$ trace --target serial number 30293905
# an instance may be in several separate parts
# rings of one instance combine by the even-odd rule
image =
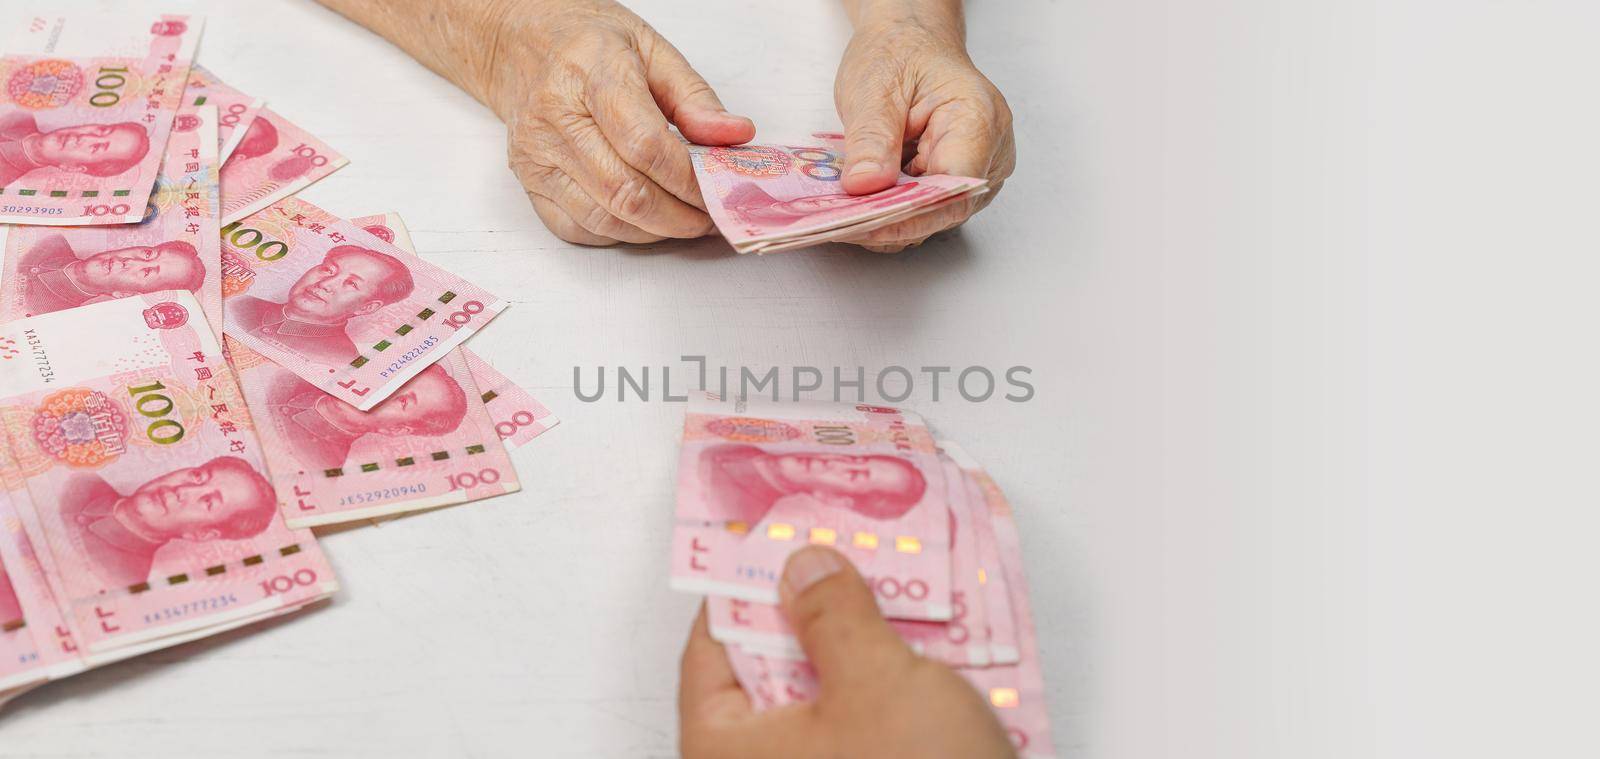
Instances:
[[[63,209],[59,207],[44,207],[24,205],[5,205],[0,207],[0,212],[7,213],[22,213],[48,215],[59,215],[63,213]]]

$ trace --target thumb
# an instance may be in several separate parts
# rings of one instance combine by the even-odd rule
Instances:
[[[755,126],[749,118],[728,113],[711,87],[692,67],[679,51],[664,39],[657,38],[646,59],[647,69],[646,76],[651,92],[663,114],[693,143],[708,145],[733,145],[747,142],[755,137]]]
[[[916,657],[880,614],[870,588],[845,557],[833,549],[809,545],[789,557],[779,589],[783,610],[807,658],[815,668],[824,690],[851,688],[853,684],[881,680],[881,675],[910,664]]]
[[[892,86],[868,81],[841,87],[837,97],[840,115],[845,127],[845,162],[841,185],[847,193],[860,195],[880,191],[893,185],[900,175],[905,130],[909,109],[908,101]]]

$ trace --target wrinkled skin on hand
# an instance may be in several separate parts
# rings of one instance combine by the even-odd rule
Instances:
[[[835,85],[836,104],[846,128],[845,191],[857,194],[878,191],[893,184],[905,158],[905,172],[915,175],[930,173],[977,177],[989,180],[989,192],[848,240],[878,252],[894,252],[919,244],[935,233],[958,226],[993,201],[1016,164],[1011,111],[1001,92],[974,66],[965,49],[959,20],[912,17],[860,22],[840,64]]]
[[[668,127],[675,124],[687,138],[701,144],[726,145],[749,141],[756,131],[751,120],[726,113],[718,97],[675,48],[632,12],[610,0],[527,1],[502,16],[491,74],[494,106],[509,125],[509,164],[526,189],[541,220],[561,239],[580,244],[650,243],[667,238],[696,238],[715,231],[697,186],[688,152]]]

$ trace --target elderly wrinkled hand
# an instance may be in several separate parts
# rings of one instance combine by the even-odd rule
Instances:
[[[835,99],[847,137],[843,189],[856,195],[891,187],[902,168],[909,174],[945,174],[987,178],[989,192],[872,232],[850,241],[879,252],[893,252],[920,243],[933,234],[957,226],[991,202],[1016,165],[1011,112],[1003,95],[975,66],[966,52],[960,3],[947,0],[862,0],[854,9],[856,29],[836,76]]]
[[[749,141],[756,131],[751,120],[728,113],[710,86],[694,70],[681,53],[632,12],[611,0],[564,0],[556,4],[534,0],[505,15],[496,45],[494,105],[508,124],[510,164],[546,226],[566,241],[589,245],[654,242],[666,238],[696,238],[713,232],[686,149],[668,126],[675,125],[687,139],[703,144],[726,145]]]
[[[843,555],[831,549],[812,545],[789,557],[779,588],[782,607],[806,655],[816,669],[821,693],[815,702],[794,704],[758,713],[737,682],[723,645],[711,638],[704,608],[695,622],[682,658],[679,699],[681,754],[687,759],[762,759],[830,757],[917,757],[921,759],[1014,759],[1015,754],[1006,733],[979,693],[949,667],[915,655],[879,613],[871,589]]]

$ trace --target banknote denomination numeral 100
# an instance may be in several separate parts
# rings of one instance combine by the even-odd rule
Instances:
[[[914,601],[925,600],[929,594],[929,587],[924,581],[917,579],[912,579],[903,583],[892,577],[875,578],[867,577],[867,582],[877,595],[885,599],[894,600],[904,597]]]
[[[856,440],[851,429],[847,426],[837,425],[819,425],[813,428],[816,441],[823,444],[847,446],[856,444]]]
[[[241,103],[234,103],[228,105],[225,113],[222,113],[219,118],[219,123],[223,126],[236,126],[239,122],[243,114],[249,110],[249,106]]]
[[[323,166],[328,162],[328,158],[320,154],[313,148],[304,144],[298,144],[292,151],[295,155],[309,160],[312,166],[319,167]]]
[[[126,74],[129,73],[127,67],[112,67],[102,66],[99,70],[99,74],[94,83],[97,91],[89,98],[90,104],[95,107],[105,108],[115,106],[120,102],[121,96],[119,91],[126,83]]]
[[[519,429],[533,424],[537,421],[532,412],[525,410],[519,410],[512,415],[509,420],[496,423],[495,428],[500,438],[506,439],[515,435]]]
[[[459,328],[469,323],[475,315],[482,313],[486,309],[480,301],[472,300],[463,304],[461,310],[453,312],[446,317],[445,323],[453,328]]]
[[[271,596],[289,592],[296,587],[305,587],[316,584],[318,577],[314,569],[307,568],[296,570],[292,575],[279,575],[260,582],[260,587],[266,596]]]
[[[791,148],[790,153],[800,161],[803,167],[802,172],[805,176],[821,181],[838,181],[842,175],[842,171],[837,164],[838,155],[830,151],[813,148]]]
[[[234,247],[241,250],[252,250],[257,258],[262,261],[276,261],[287,255],[289,248],[287,244],[277,240],[267,238],[258,230],[251,228],[241,228],[241,222],[235,221],[221,228],[220,235]]]
[[[121,216],[125,215],[131,211],[129,204],[90,204],[84,206],[83,214],[87,216],[104,216],[110,214]]]
[[[165,389],[163,384],[158,381],[138,387],[129,387],[128,391],[134,399],[134,405],[139,414],[153,420],[147,427],[146,432],[147,438],[159,445],[169,445],[182,439],[185,433],[184,427],[177,420],[166,418],[174,409],[174,403],[170,397],[155,392]]]
[[[468,490],[480,484],[493,484],[499,482],[500,474],[497,469],[485,468],[477,473],[465,472],[458,474],[447,475],[448,482],[451,490]]]

